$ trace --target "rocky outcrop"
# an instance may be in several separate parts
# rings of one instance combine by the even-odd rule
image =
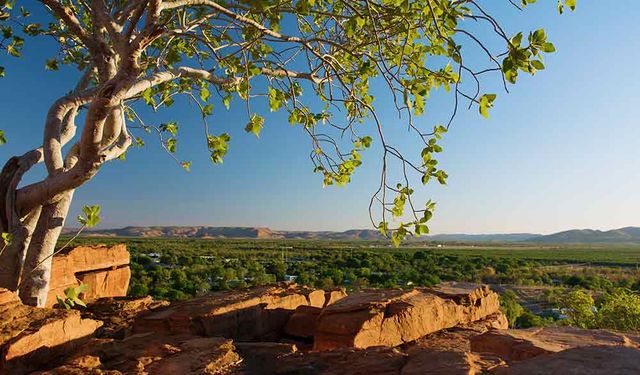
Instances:
[[[570,328],[552,328],[521,330],[497,329],[505,326],[505,317],[497,309],[493,293],[485,287],[468,284],[445,284],[437,288],[409,290],[372,290],[353,294],[327,306],[331,299],[325,292],[295,285],[268,286],[216,294],[170,305],[148,299],[102,299],[90,305],[82,314],[93,319],[84,319],[75,311],[32,308],[22,305],[14,294],[0,290],[0,334],[2,353],[0,373],[23,374],[34,369],[45,369],[34,374],[66,375],[174,374],[281,375],[449,375],[511,374],[524,375],[546,374],[629,375],[638,373],[640,354],[636,336],[600,330],[582,330]],[[330,344],[339,343],[325,350],[311,350],[310,343],[328,332],[328,327],[341,334]],[[91,335],[100,323],[104,321],[104,328]]]
[[[151,312],[155,310],[169,305],[169,301],[158,301],[148,296],[141,298],[129,298],[125,297],[117,298],[103,298],[89,304],[87,308],[82,310],[83,317],[102,321],[105,324],[98,330],[97,335],[104,338],[117,338],[122,339],[132,334],[132,325],[136,318],[142,314]]]
[[[400,375],[459,375],[480,374],[504,366],[504,361],[497,357],[487,356],[475,353],[452,351],[430,351],[422,350],[409,357],[408,362],[401,368]]]
[[[81,348],[76,354],[63,365],[40,374],[59,375],[76,374],[136,374],[163,375],[220,374],[234,366],[241,360],[231,340],[218,337],[172,336],[156,335],[152,333],[133,335],[122,341],[116,341],[109,339],[95,340]]]
[[[501,368],[496,374],[503,375],[545,375],[554,374],[577,375],[631,375],[640,373],[640,350],[630,347],[608,346],[588,346],[574,348],[516,363],[508,367]]]
[[[498,312],[499,308],[499,299],[497,294],[491,291],[487,287],[474,284],[447,283],[436,289],[390,290],[373,290],[352,294],[325,308],[318,318],[314,344],[315,350],[325,350],[343,347],[365,348],[375,346],[395,346],[415,340],[430,333],[458,325],[472,322]]]
[[[206,336],[221,336],[245,341],[260,339],[266,339],[275,340],[282,336],[283,329],[293,312],[300,306],[309,306],[322,307],[325,303],[325,291],[294,285],[280,285],[251,288],[247,290],[216,293],[184,302],[177,302],[166,308],[162,308],[152,313],[137,318],[134,327],[135,332],[181,333],[196,334]]]
[[[103,245],[93,246],[82,246],[71,249],[53,257],[51,274],[50,289],[45,306],[50,307],[57,303],[56,296],[63,296],[65,288],[74,287],[82,283],[86,284],[88,288],[84,292],[82,297],[84,301],[91,301],[104,297],[119,297],[126,296],[129,284],[131,273],[129,266],[130,262],[130,256],[124,244],[108,247]]]
[[[320,307],[302,305],[298,307],[289,319],[285,327],[285,333],[290,336],[301,338],[309,339],[313,338],[316,332],[317,319],[322,311]]]
[[[482,352],[495,354],[509,361],[518,361],[580,347],[593,346],[621,346],[638,347],[638,343],[623,334],[602,330],[585,330],[568,327],[549,327],[545,328],[538,328],[515,330],[492,330],[480,335],[470,338],[470,349],[475,352]]]
[[[102,322],[89,319],[83,319],[78,311],[35,308],[22,304],[17,295],[4,289],[0,289],[0,374],[22,374],[42,366],[51,364],[63,359],[72,351],[92,336],[96,329],[101,326]]]

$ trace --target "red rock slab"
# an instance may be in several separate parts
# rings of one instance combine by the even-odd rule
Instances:
[[[281,357],[276,368],[271,370],[273,372],[259,372],[255,375],[353,375],[400,375],[400,371],[407,361],[407,355],[395,348],[380,348],[358,349],[345,348],[328,351],[303,353],[300,352]]]
[[[83,347],[63,365],[43,373],[49,375],[66,375],[73,371],[85,371],[79,373],[94,374],[113,374],[178,375],[222,374],[239,363],[240,359],[231,340],[213,337],[204,337],[177,335],[169,336],[148,333],[129,337],[123,340],[101,339],[94,340]]]
[[[289,319],[285,327],[285,333],[291,336],[301,338],[313,338],[315,334],[317,321],[322,309],[314,306],[303,306],[298,307]]]
[[[496,374],[507,375],[550,375],[554,374],[569,375],[636,375],[640,373],[640,350],[631,347],[606,345],[604,346],[594,346],[578,347],[547,355],[539,356],[513,364],[507,368],[500,369]]]
[[[314,350],[325,350],[343,347],[365,348],[375,346],[395,346],[415,340],[433,332],[478,320],[497,312],[499,308],[498,296],[487,289],[476,285],[476,291],[464,289],[467,300],[452,297],[450,292],[446,298],[435,295],[432,291],[423,289],[403,290],[396,289],[386,290],[370,290],[352,294],[325,308],[318,319],[314,345]],[[471,300],[468,295],[474,296]]]
[[[21,374],[61,360],[78,346],[90,338],[103,323],[95,320],[81,318],[79,311],[42,308],[36,308],[22,304],[17,297],[11,297],[8,291],[0,289],[0,308],[0,373],[15,374]]]
[[[475,352],[495,354],[509,361],[517,361],[562,351],[578,347],[606,345],[615,346],[637,346],[637,344],[628,337],[622,334],[604,330],[586,330],[568,327],[546,327],[517,330],[513,329],[507,330],[493,330],[471,338],[471,350]]]
[[[243,341],[249,341],[257,339],[277,339],[281,335],[285,325],[291,315],[298,306],[304,305],[321,307],[324,303],[324,291],[290,284],[283,285],[255,287],[250,289],[216,293],[187,301],[178,302],[137,318],[134,327],[134,332],[182,333],[197,334],[207,336],[218,336],[232,338]]]
[[[486,373],[506,365],[500,358],[493,356],[487,356],[474,353],[455,351],[422,351],[410,357],[407,363],[401,370],[401,375],[473,375]]]
[[[131,273],[129,268],[130,256],[124,243],[110,247],[102,245],[92,246],[80,246],[54,256],[52,266],[49,292],[47,296],[46,307],[53,307],[57,302],[57,296],[63,296],[66,288],[78,286],[83,281],[88,287],[82,297],[86,302],[103,297],[117,297],[126,296]]]

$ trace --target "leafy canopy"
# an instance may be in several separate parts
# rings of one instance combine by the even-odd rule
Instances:
[[[484,83],[493,75],[505,85],[517,83],[520,73],[534,74],[544,69],[543,56],[556,50],[543,29],[508,34],[497,20],[475,0],[241,0],[222,2],[211,0],[109,0],[89,2],[70,0],[41,0],[52,21],[45,24],[31,23],[29,11],[8,0],[0,0],[0,49],[14,57],[20,57],[26,36],[46,36],[57,43],[58,53],[44,62],[44,69],[55,71],[68,64],[83,72],[90,82],[85,90],[74,94],[98,105],[97,95],[108,92],[119,99],[128,125],[125,131],[138,132],[132,144],[143,147],[146,134],[155,134],[161,146],[182,167],[189,171],[193,162],[179,159],[179,124],[173,120],[159,125],[146,122],[139,113],[144,105],[155,111],[174,105],[176,96],[186,96],[200,113],[211,163],[221,164],[231,145],[230,135],[208,124],[217,111],[236,105],[246,110],[245,131],[258,137],[269,125],[251,103],[264,100],[272,112],[285,111],[290,124],[309,136],[311,147],[310,160],[325,185],[346,185],[362,162],[362,152],[373,147],[380,151],[382,162],[380,184],[371,199],[370,214],[372,223],[397,244],[409,234],[425,235],[436,204],[430,201],[421,206],[413,202],[414,189],[412,181],[447,183],[448,174],[438,166],[437,154],[443,151],[441,140],[452,123],[462,102],[474,107],[486,118],[495,104],[498,95],[483,92]],[[385,130],[398,124],[382,124],[375,108],[392,106],[409,132],[423,144],[419,153],[408,154],[385,137]],[[445,122],[434,122],[433,116],[423,117],[430,97],[439,90],[451,93],[452,103],[451,115]],[[100,212],[88,210],[80,222],[90,227]],[[575,9],[576,0],[558,1],[558,12]],[[523,0],[506,5],[521,10],[536,0]],[[486,32],[473,33],[479,23]],[[474,59],[473,50],[485,55]],[[0,145],[6,141],[0,132]]]

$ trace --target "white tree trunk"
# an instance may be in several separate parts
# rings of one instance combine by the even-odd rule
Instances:
[[[12,242],[0,256],[0,287],[6,288],[10,290],[17,291],[22,269],[30,242],[37,223],[39,218],[41,207],[34,210],[21,222],[20,222],[10,231],[13,236]]]
[[[34,306],[43,307],[46,303],[47,297],[50,287],[50,279],[51,273],[52,257],[57,241],[62,230],[67,216],[74,191],[71,190],[61,194],[56,202],[43,206],[40,216],[28,248],[21,278],[21,284],[19,288],[20,296],[24,303]]]

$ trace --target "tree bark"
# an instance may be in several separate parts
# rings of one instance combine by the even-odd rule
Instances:
[[[13,236],[12,242],[0,256],[0,287],[6,288],[13,291],[17,291],[22,269],[30,242],[40,215],[40,207],[34,210],[21,222],[16,225],[10,232]]]
[[[70,190],[61,194],[55,202],[44,205],[28,248],[24,264],[19,291],[23,303],[34,306],[43,307],[46,303],[50,285],[51,268],[53,255],[58,238],[63,228],[73,196],[74,190]]]

